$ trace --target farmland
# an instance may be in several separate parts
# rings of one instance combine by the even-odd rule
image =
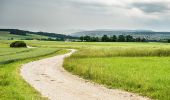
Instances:
[[[67,52],[66,50],[55,48],[36,48],[32,49],[24,48],[9,48],[9,45],[10,41],[1,41],[0,54],[0,99],[3,100],[12,100],[10,99],[17,100],[21,100],[40,99],[45,99],[47,98],[42,98],[40,94],[24,81],[20,75],[20,71],[19,71],[22,64],[32,61],[55,55],[60,54]]]
[[[73,48],[79,50],[70,57],[65,59],[64,68],[74,74],[78,75],[83,78],[87,79],[106,86],[109,88],[119,89],[128,91],[153,98],[153,99],[166,100],[170,99],[170,84],[169,86],[170,80],[170,66],[169,68],[170,62],[170,44],[166,43],[125,43],[127,42],[121,43],[105,43],[97,42],[99,43],[91,42],[67,42],[45,41],[39,41],[35,40],[29,41],[25,41],[28,45],[36,47],[31,49],[25,48],[9,48],[9,44],[13,41],[10,41],[1,40],[0,43],[1,46],[0,51],[0,87],[1,93],[0,91],[1,98],[11,99],[9,98],[22,99],[39,98],[43,99],[39,93],[32,88],[23,80],[19,74],[19,69],[22,64],[42,58],[48,57],[67,52],[66,49]],[[25,89],[25,91],[21,90]]]
[[[46,39],[49,37],[45,36],[37,35],[33,34],[23,35],[24,36],[20,35],[10,34],[10,32],[8,32],[0,31],[0,40],[8,40],[15,39],[13,40],[17,39],[15,40],[20,39],[24,40],[27,39]]]
[[[91,46],[86,48],[80,49],[80,51],[76,53],[71,57],[66,59],[64,66],[66,70],[67,70],[86,79],[87,79],[91,80],[100,84],[104,84],[106,86],[110,88],[117,88],[137,93],[141,95],[147,96],[155,99],[166,100],[170,99],[169,92],[170,94],[170,84],[169,86],[170,80],[170,66],[169,68],[170,63],[169,52],[170,49],[168,44],[150,43],[115,43],[111,44],[109,43],[105,43],[100,46]],[[104,45],[106,46],[101,46]]]

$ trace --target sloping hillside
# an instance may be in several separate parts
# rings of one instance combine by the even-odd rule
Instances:
[[[47,40],[45,39],[52,40],[59,40],[72,39],[76,39],[76,37],[66,35],[62,34],[53,33],[45,32],[35,32],[22,30],[16,29],[0,29],[0,37],[1,41],[3,39],[7,40],[5,39],[26,39],[31,40],[29,39],[34,39]]]
[[[88,35],[94,37],[100,37],[104,35],[112,36],[115,35],[130,35],[134,37],[140,37],[144,38],[143,37],[149,40],[154,40],[165,39],[169,39],[170,37],[170,32],[156,32],[148,30],[94,30],[90,31],[84,31],[73,33],[72,32],[71,36],[75,36],[78,37]]]
[[[45,36],[33,34],[21,35],[10,34],[10,32],[0,31],[0,40],[7,40],[11,39],[9,40],[13,39],[16,40],[14,39],[18,40],[22,40],[21,39],[25,40],[28,39],[26,40],[33,39],[48,39],[48,36]]]

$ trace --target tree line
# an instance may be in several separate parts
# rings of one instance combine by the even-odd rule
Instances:
[[[82,42],[146,42],[147,41],[146,38],[142,38],[138,37],[139,38],[134,38],[133,36],[129,35],[117,35],[119,36],[114,35],[110,37],[106,35],[104,35],[101,37],[93,37],[86,35],[88,36],[81,36],[80,39]]]

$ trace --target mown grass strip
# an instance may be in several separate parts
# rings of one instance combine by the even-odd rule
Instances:
[[[20,60],[30,58],[44,54],[42,55],[44,55],[53,53],[59,50],[60,49],[50,48],[36,48],[32,50],[32,51],[20,53],[18,54],[14,54],[10,55],[0,56],[0,62],[1,60],[0,64],[6,64]]]
[[[34,50],[32,49],[28,49],[26,50],[13,52],[10,52],[2,54],[0,54],[0,56],[5,56],[15,54],[19,53],[23,53],[28,52]]]

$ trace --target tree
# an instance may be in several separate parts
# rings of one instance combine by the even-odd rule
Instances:
[[[170,39],[168,39],[167,42],[170,43]]]
[[[81,42],[82,41],[89,42],[100,42],[98,41],[105,42],[117,42],[115,41],[122,42],[146,42],[147,41],[146,38],[142,38],[138,37],[139,38],[134,38],[133,36],[129,35],[125,36],[123,35],[119,35],[118,37],[115,35],[111,36],[113,37],[108,37],[107,35],[103,35],[101,38],[97,37],[83,36],[80,37]],[[170,43],[170,40],[169,41]]]
[[[99,42],[99,38],[97,37],[91,37],[91,42]]]
[[[118,38],[118,42],[125,42],[125,36],[123,35],[119,35]]]
[[[142,37],[141,42],[146,42],[146,40],[147,39],[143,38]]]
[[[133,38],[131,35],[127,35],[126,38],[126,42],[133,42],[134,39]]]
[[[136,41],[137,42],[141,42],[141,38],[140,37],[136,38],[135,42]]]
[[[84,36],[84,41],[89,42],[90,42],[91,38],[90,36]]]
[[[84,36],[81,36],[80,39],[83,43],[84,40]]]
[[[113,42],[116,42],[117,40],[117,36],[115,35],[114,34],[111,38],[112,43]]]
[[[102,42],[109,42],[110,40],[108,36],[107,35],[103,35],[102,38]]]
[[[10,34],[21,35],[26,35],[26,32],[21,30],[15,29],[14,29],[10,31]]]
[[[11,43],[10,46],[11,47],[13,48],[18,47],[27,47],[26,43],[23,41],[15,41]]]

